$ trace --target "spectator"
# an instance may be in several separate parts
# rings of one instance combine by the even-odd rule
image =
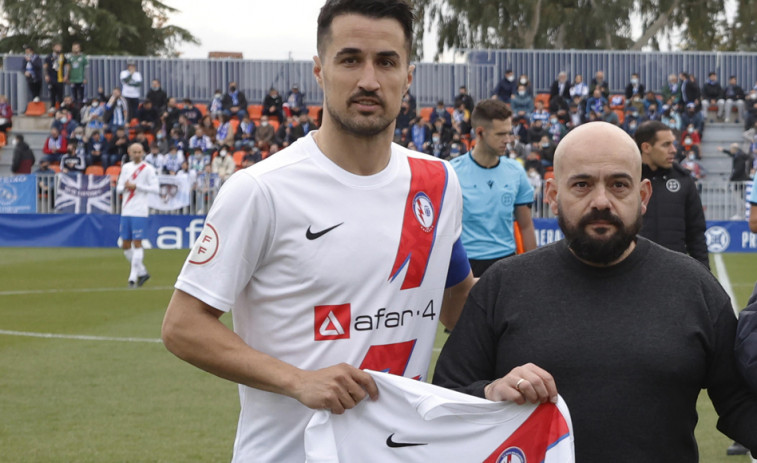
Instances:
[[[691,136],[685,136],[682,140],[677,150],[676,161],[681,162],[685,159],[688,153],[694,153],[697,159],[701,159],[700,148],[698,144],[695,144]]]
[[[197,125],[203,117],[201,111],[195,107],[191,99],[185,97],[184,102],[184,106],[181,110],[181,114],[186,118],[189,123],[193,125]]]
[[[275,142],[276,133],[275,129],[269,122],[267,115],[262,115],[260,121],[260,125],[255,132],[255,144],[262,151],[267,151],[270,145]]]
[[[553,142],[552,138],[549,134],[545,134],[538,141],[534,146],[538,147],[542,164],[545,167],[550,167],[553,165],[554,155],[556,148],[557,144]]]
[[[700,105],[701,91],[694,75],[691,75],[683,71],[679,76],[681,80],[681,101],[687,108],[689,103],[694,103],[696,107]]]
[[[453,131],[458,133],[460,135],[466,135],[470,134],[471,130],[470,119],[470,111],[467,110],[464,104],[461,103],[452,113],[452,125]]]
[[[615,111],[611,109],[609,103],[605,103],[603,107],[603,111],[601,116],[601,120],[612,124],[616,126],[620,126],[619,118]]]
[[[270,117],[273,116],[281,123],[285,120],[283,112],[283,100],[277,89],[273,87],[271,87],[263,102],[262,115]]]
[[[80,149],[84,149],[86,141],[84,135],[84,128],[81,126],[77,126],[70,134],[68,138],[68,144],[70,145],[74,143],[80,144]]]
[[[107,148],[107,157],[103,157],[103,162],[108,164],[108,166],[123,163],[124,158],[126,157],[129,144],[129,140],[124,127],[117,127],[112,139]],[[105,165],[104,168],[108,168]]]
[[[757,120],[751,128],[745,131],[742,136],[746,143],[748,147],[747,151],[750,153],[754,153],[757,152]]]
[[[51,107],[49,111],[52,114],[62,102],[65,91],[65,82],[67,82],[69,77],[69,63],[62,51],[62,45],[59,43],[55,43],[51,53],[45,59],[43,66],[46,72],[45,76],[51,100]]]
[[[122,71],[120,75],[120,80],[123,94],[128,106],[128,114],[130,118],[136,117],[137,112],[141,97],[141,88],[143,81],[141,74],[137,69],[135,61],[129,61],[127,64],[127,69]]]
[[[519,84],[517,88],[517,92],[511,96],[511,100],[510,104],[513,115],[517,118],[522,116],[531,119],[532,114],[534,111],[534,104],[533,97],[527,93],[526,85]]]
[[[194,136],[197,126],[190,123],[185,116],[181,115],[179,118],[178,124],[176,128],[179,134],[181,139],[187,140],[193,136]]]
[[[605,78],[603,70],[599,70],[595,73],[595,77],[592,79],[589,91],[590,94],[594,95],[596,89],[600,89],[601,96],[606,99],[610,98],[609,97],[609,86]]]
[[[110,164],[109,160],[106,155],[108,151],[108,142],[101,135],[100,131],[93,131],[85,146],[87,166],[88,165],[100,164],[105,171]]]
[[[703,85],[701,93],[702,98],[701,102],[703,118],[706,119],[710,106],[715,105],[717,108],[717,118],[723,121],[725,100],[724,99],[724,91],[718,80],[717,74],[714,72],[710,72],[708,76],[708,81]]]
[[[437,118],[431,126],[432,142],[433,140],[433,135],[438,133],[441,142],[447,144],[452,140],[453,132],[452,128],[446,125],[441,118]]]
[[[289,93],[286,99],[286,102],[284,106],[288,107],[289,111],[292,116],[298,116],[302,113],[307,111],[304,101],[304,94],[300,90],[298,84],[293,84]]]
[[[97,97],[94,97],[88,105],[84,106],[81,112],[81,120],[84,127],[85,138],[89,138],[94,131],[102,131],[104,128],[104,123],[103,118],[105,113],[105,109],[100,103]]]
[[[169,137],[167,141],[167,148],[166,153],[172,146],[176,146],[177,150],[183,153],[187,150],[188,141],[182,137],[180,129],[177,127],[172,129],[169,133]]]
[[[79,149],[79,146],[75,143],[67,145],[67,152],[62,157],[60,163],[62,173],[71,174],[80,173],[84,173],[87,166],[84,151]]]
[[[108,127],[112,130],[120,127],[124,127],[129,123],[131,114],[129,111],[129,106],[126,99],[122,96],[120,88],[115,87],[108,101],[105,105],[105,112],[103,117],[106,122]]]
[[[692,140],[686,144],[700,145],[701,141],[700,135],[696,128],[693,124],[689,124],[682,133],[680,139],[682,144],[686,138],[690,138]]]
[[[150,143],[148,139],[145,134],[144,130],[140,128],[137,128],[133,137],[130,141],[130,145],[136,143],[142,145],[143,149],[143,153],[149,152],[149,147]]]
[[[510,103],[512,94],[516,89],[515,79],[514,72],[510,69],[505,71],[504,78],[498,83],[493,92],[493,96],[506,103]]]
[[[199,126],[203,129],[203,133],[208,136],[211,140],[215,140],[217,136],[217,130],[214,122],[211,118],[209,114],[202,117],[200,121]]]
[[[223,95],[221,89],[216,89],[214,92],[213,97],[210,103],[209,108],[209,114],[212,120],[220,120],[223,113]]]
[[[64,96],[59,108],[61,111],[66,110],[69,114],[71,119],[73,119],[79,125],[81,121],[80,109],[79,109],[70,95]]]
[[[151,82],[150,90],[147,91],[146,99],[152,102],[152,106],[158,113],[162,115],[166,110],[168,104],[168,100],[167,93],[161,87],[161,83],[159,79],[153,79]]]
[[[681,125],[681,120],[680,115],[669,106],[667,105],[662,105],[662,111],[661,122],[670,127],[675,134],[679,134]]]
[[[688,170],[692,178],[697,182],[707,176],[704,169],[699,162],[697,152],[691,150],[686,153],[685,159],[681,162],[681,166]]]
[[[204,152],[208,153],[213,152],[214,144],[210,137],[204,134],[203,128],[198,126],[195,131],[195,134],[189,139],[188,146],[189,150],[193,151],[198,147]]]
[[[529,120],[524,117],[514,117],[515,124],[513,128],[513,133],[517,140],[518,140],[525,145],[529,144],[528,135],[529,124],[528,122]]]
[[[231,115],[224,113],[220,124],[214,136],[210,137],[214,142],[216,146],[230,145],[229,146],[234,144],[235,131],[232,128],[231,121]],[[245,112],[242,118],[247,118],[247,113]],[[203,127],[203,132],[205,131],[205,127]]]
[[[202,148],[197,147],[192,150],[192,154],[187,161],[189,170],[194,172],[198,174],[204,171],[206,167],[211,164],[211,154],[203,152]]]
[[[535,108],[531,114],[530,120],[532,123],[537,120],[541,120],[545,125],[549,120],[550,114],[548,110],[544,108],[543,102],[540,100],[535,101]],[[520,117],[519,115],[515,117]]]
[[[595,88],[592,92],[592,97],[589,98],[586,103],[586,111],[587,117],[592,112],[599,114],[603,113],[604,107],[608,102],[607,98],[603,96],[601,87],[599,88]]]
[[[463,105],[467,111],[471,112],[474,107],[474,101],[472,97],[468,94],[467,89],[465,85],[461,85],[459,88],[459,92],[454,101],[454,107],[457,108]]]
[[[409,88],[404,95],[402,101],[408,103],[410,108],[411,113],[412,112],[417,113],[417,107],[416,98],[411,92]]]
[[[645,93],[645,86],[640,81],[638,73],[633,73],[628,84],[626,85],[625,90],[625,95],[626,101],[630,101],[633,97],[638,95],[641,99]]]
[[[576,103],[572,102],[569,106],[568,120],[566,126],[569,131],[585,122],[584,114]]]
[[[542,138],[546,135],[548,136],[548,133],[541,119],[535,119],[532,124],[528,129],[528,143],[532,145],[538,144]]]
[[[229,146],[224,144],[220,149],[217,156],[213,160],[211,164],[212,168],[212,172],[218,175],[223,183],[225,181],[236,171],[236,166],[232,158]]]
[[[14,148],[11,169],[13,174],[31,174],[31,169],[35,162],[35,157],[29,145],[24,140],[24,136],[21,134],[16,134],[13,142]]]
[[[741,182],[750,180],[750,172],[752,168],[752,160],[751,156],[742,150],[738,143],[732,143],[729,150],[724,149],[721,145],[717,147],[718,151],[728,155],[732,158],[732,170],[729,180],[733,182]]]
[[[399,134],[405,129],[409,128],[412,123],[413,119],[416,117],[416,113],[411,111],[409,103],[404,100],[401,104],[401,108],[396,120],[395,129],[395,134]]]
[[[0,94],[0,130],[4,135],[12,126],[12,119],[13,111],[10,105],[6,96]]]
[[[293,133],[296,140],[306,135],[311,131],[315,130],[316,126],[307,114],[304,113],[299,116],[297,125],[293,127]]]
[[[651,91],[647,91],[643,99],[644,109],[645,113],[649,109],[650,105],[655,104],[659,110],[663,104],[661,99],[657,97],[657,96],[654,92],[650,90]]]
[[[556,80],[552,84],[550,90],[550,101],[556,97],[562,98],[567,104],[571,99],[571,86],[568,80],[567,73],[564,71],[560,71],[558,75]]]
[[[644,121],[650,120],[661,121],[662,117],[662,113],[658,109],[658,105],[655,103],[651,103],[647,108],[644,117],[641,119]]]
[[[752,127],[755,122],[757,122],[757,90],[752,90],[749,94],[745,100],[745,108],[749,108],[746,112],[745,121],[745,128]]]
[[[160,115],[156,108],[154,108],[152,101],[146,98],[138,110],[136,116],[137,117],[139,126],[145,131],[149,133],[155,134],[160,126]]]
[[[260,153],[255,147],[254,151],[252,147],[248,145],[244,147],[245,154],[242,158],[241,164],[241,168],[245,168],[249,167],[253,165],[261,160]]]
[[[248,103],[245,94],[237,88],[237,83],[232,81],[229,84],[227,93],[222,96],[222,112],[230,118],[234,116],[241,120],[247,113],[247,109]]]
[[[666,84],[662,87],[661,93],[663,98],[663,102],[670,105],[672,110],[676,110],[671,105],[679,105],[681,98],[681,86],[678,80],[678,76],[673,73],[668,76],[668,80]]]
[[[621,127],[629,136],[634,137],[638,126],[640,122],[638,112],[632,110],[625,115],[624,121]]]
[[[158,144],[154,143],[150,145],[150,150],[146,156],[145,155],[144,161],[149,164],[155,169],[156,173],[161,174],[165,163],[165,154],[161,154]]]
[[[176,99],[172,97],[173,98],[169,98],[166,104],[166,108],[163,112],[163,118],[166,129],[169,133],[171,129],[178,125],[179,118],[182,114],[182,110],[177,106]]]
[[[444,141],[442,137],[442,133],[434,131],[431,137],[431,142],[427,144],[425,153],[432,156],[443,159],[448,159],[450,152],[450,145]],[[445,127],[443,123],[439,122],[441,119],[437,119],[438,126],[441,126],[441,130],[449,130],[449,128]]]
[[[734,105],[736,105],[737,115],[734,121],[737,123],[741,120],[745,120],[745,94],[743,89],[738,84],[735,76],[730,76],[728,85],[725,88],[723,93],[725,101],[724,106],[724,122],[730,122],[730,119]]]
[[[567,133],[567,129],[560,119],[556,114],[552,114],[550,117],[548,129],[547,130],[550,135],[552,141],[555,145],[559,143],[563,136]]]
[[[431,128],[420,116],[416,118],[414,123],[410,130],[411,136],[411,140],[419,150],[425,151],[426,147],[431,141]]]
[[[521,74],[518,79],[518,81],[517,85],[524,85],[526,88],[527,93],[532,97],[533,97],[533,89],[529,78],[527,74]]]
[[[462,142],[460,138],[460,133],[454,132],[452,136],[452,140],[449,144],[448,155],[450,159],[457,157],[463,154],[467,151],[466,145]]]
[[[429,123],[432,124],[434,123],[436,119],[441,118],[445,126],[451,127],[452,123],[451,118],[451,114],[447,110],[444,104],[443,100],[438,100],[436,105],[429,117]]]
[[[634,95],[631,99],[627,101],[627,108],[634,110],[637,114],[639,118],[644,117],[645,113],[645,109],[646,107],[641,95]]]
[[[51,163],[59,163],[63,155],[66,154],[68,145],[66,137],[62,135],[56,127],[51,127],[50,134],[47,138],[43,146],[43,152],[46,156],[44,157]]]
[[[171,145],[169,148],[169,152],[165,154],[163,169],[165,174],[174,175],[181,170],[182,165],[185,161],[185,157],[183,153],[179,151],[177,145]]]
[[[574,81],[570,89],[570,96],[575,102],[575,98],[579,98],[580,101],[587,99],[589,94],[589,89],[586,83],[584,82],[581,74],[577,74],[574,78]]]
[[[696,103],[692,102],[686,103],[686,110],[682,113],[681,118],[681,122],[682,126],[686,126],[693,125],[700,134],[702,134],[704,129],[704,119],[701,112],[696,110]],[[693,87],[690,84],[686,87]]]
[[[48,208],[54,207],[55,189],[55,176],[56,172],[50,166],[50,162],[47,158],[42,158],[34,173],[36,177],[38,189],[38,194],[41,200],[41,210],[38,212],[48,212]]]
[[[33,47],[30,45],[24,45],[25,53],[23,61],[23,70],[32,99],[33,102],[38,102],[40,97],[43,74],[43,66],[42,59],[34,51]]]
[[[221,180],[218,174],[212,172],[212,167],[209,163],[196,177],[193,186],[195,192],[195,196],[197,200],[197,213],[204,213],[209,206],[214,195],[219,189],[221,184]]]
[[[73,131],[78,125],[75,120],[71,118],[69,113],[65,110],[55,111],[55,116],[50,126],[57,128],[60,133],[67,138],[73,133]]]
[[[278,129],[276,133],[276,139],[277,143],[283,147],[287,147],[297,139],[296,133],[293,130],[296,124],[295,118],[292,116],[288,116],[284,123],[280,124]]]
[[[81,45],[77,42],[72,43],[72,51],[68,58],[70,65],[69,81],[71,84],[71,92],[74,104],[77,109],[81,108],[84,100],[84,87],[87,83],[86,75],[86,71],[88,64],[88,59],[81,51]]]
[[[244,116],[238,127],[234,136],[234,143],[235,149],[239,150],[247,146],[254,147],[256,143],[255,140],[257,127],[253,121],[248,116]]]

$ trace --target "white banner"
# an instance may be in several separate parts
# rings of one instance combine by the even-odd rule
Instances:
[[[174,176],[168,175],[158,175],[160,187],[159,194],[150,196],[149,205],[152,209],[163,211],[171,211],[190,206],[190,196],[191,184],[189,176],[185,175],[178,175]]]

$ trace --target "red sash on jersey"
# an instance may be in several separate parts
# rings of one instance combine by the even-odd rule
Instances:
[[[129,180],[133,183],[141,172],[146,166],[147,165],[143,162],[131,175]],[[124,204],[125,205],[131,200],[135,193],[136,189],[136,187],[134,190],[130,190],[129,194]]]
[[[443,198],[447,183],[447,173],[446,168],[442,162],[431,161],[408,157],[411,174],[411,183],[406,203],[401,236],[397,254],[389,280],[393,281],[406,265],[408,268],[401,290],[419,287],[423,280],[433,246],[436,230],[436,226],[441,213]]]
[[[544,461],[547,450],[569,435],[569,427],[557,406],[551,403],[546,403],[538,406],[520,427],[487,458],[484,463],[519,461],[539,462]],[[526,460],[517,458],[517,456],[524,456]],[[507,456],[512,451],[512,457]]]

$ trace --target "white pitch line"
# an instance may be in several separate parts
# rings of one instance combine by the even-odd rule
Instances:
[[[25,290],[18,290],[0,291],[0,296],[19,295],[48,294],[71,293],[83,293],[106,292],[131,291],[153,291],[173,289],[173,286],[151,286],[147,287],[134,288],[124,287],[100,288],[80,288],[58,289],[47,289]]]
[[[737,306],[737,302],[735,298],[729,276],[721,254],[715,252],[714,257],[715,265],[718,278],[722,286],[731,300],[732,309],[738,318],[739,312]]]
[[[90,336],[91,335],[72,335],[48,333],[25,332],[6,330],[0,330],[0,335],[18,336],[42,338],[55,339],[84,340],[89,341],[105,341],[124,342],[147,343],[162,343],[162,339],[148,338],[122,337]]]

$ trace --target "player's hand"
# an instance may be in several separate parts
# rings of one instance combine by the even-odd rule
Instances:
[[[486,386],[485,391],[485,398],[495,401],[511,401],[522,405],[527,401],[531,403],[544,403],[548,401],[556,403],[558,394],[554,378],[546,371],[531,363],[514,368],[508,374]]]
[[[347,364],[342,363],[337,365],[314,371],[302,370],[295,385],[292,396],[306,406],[313,409],[327,409],[336,414],[341,414],[346,410],[354,407],[368,395],[373,400],[378,399],[378,389],[372,377],[367,373]]]
[[[136,184],[132,182],[128,181],[125,184],[125,188],[130,191],[132,191],[136,189]]]

